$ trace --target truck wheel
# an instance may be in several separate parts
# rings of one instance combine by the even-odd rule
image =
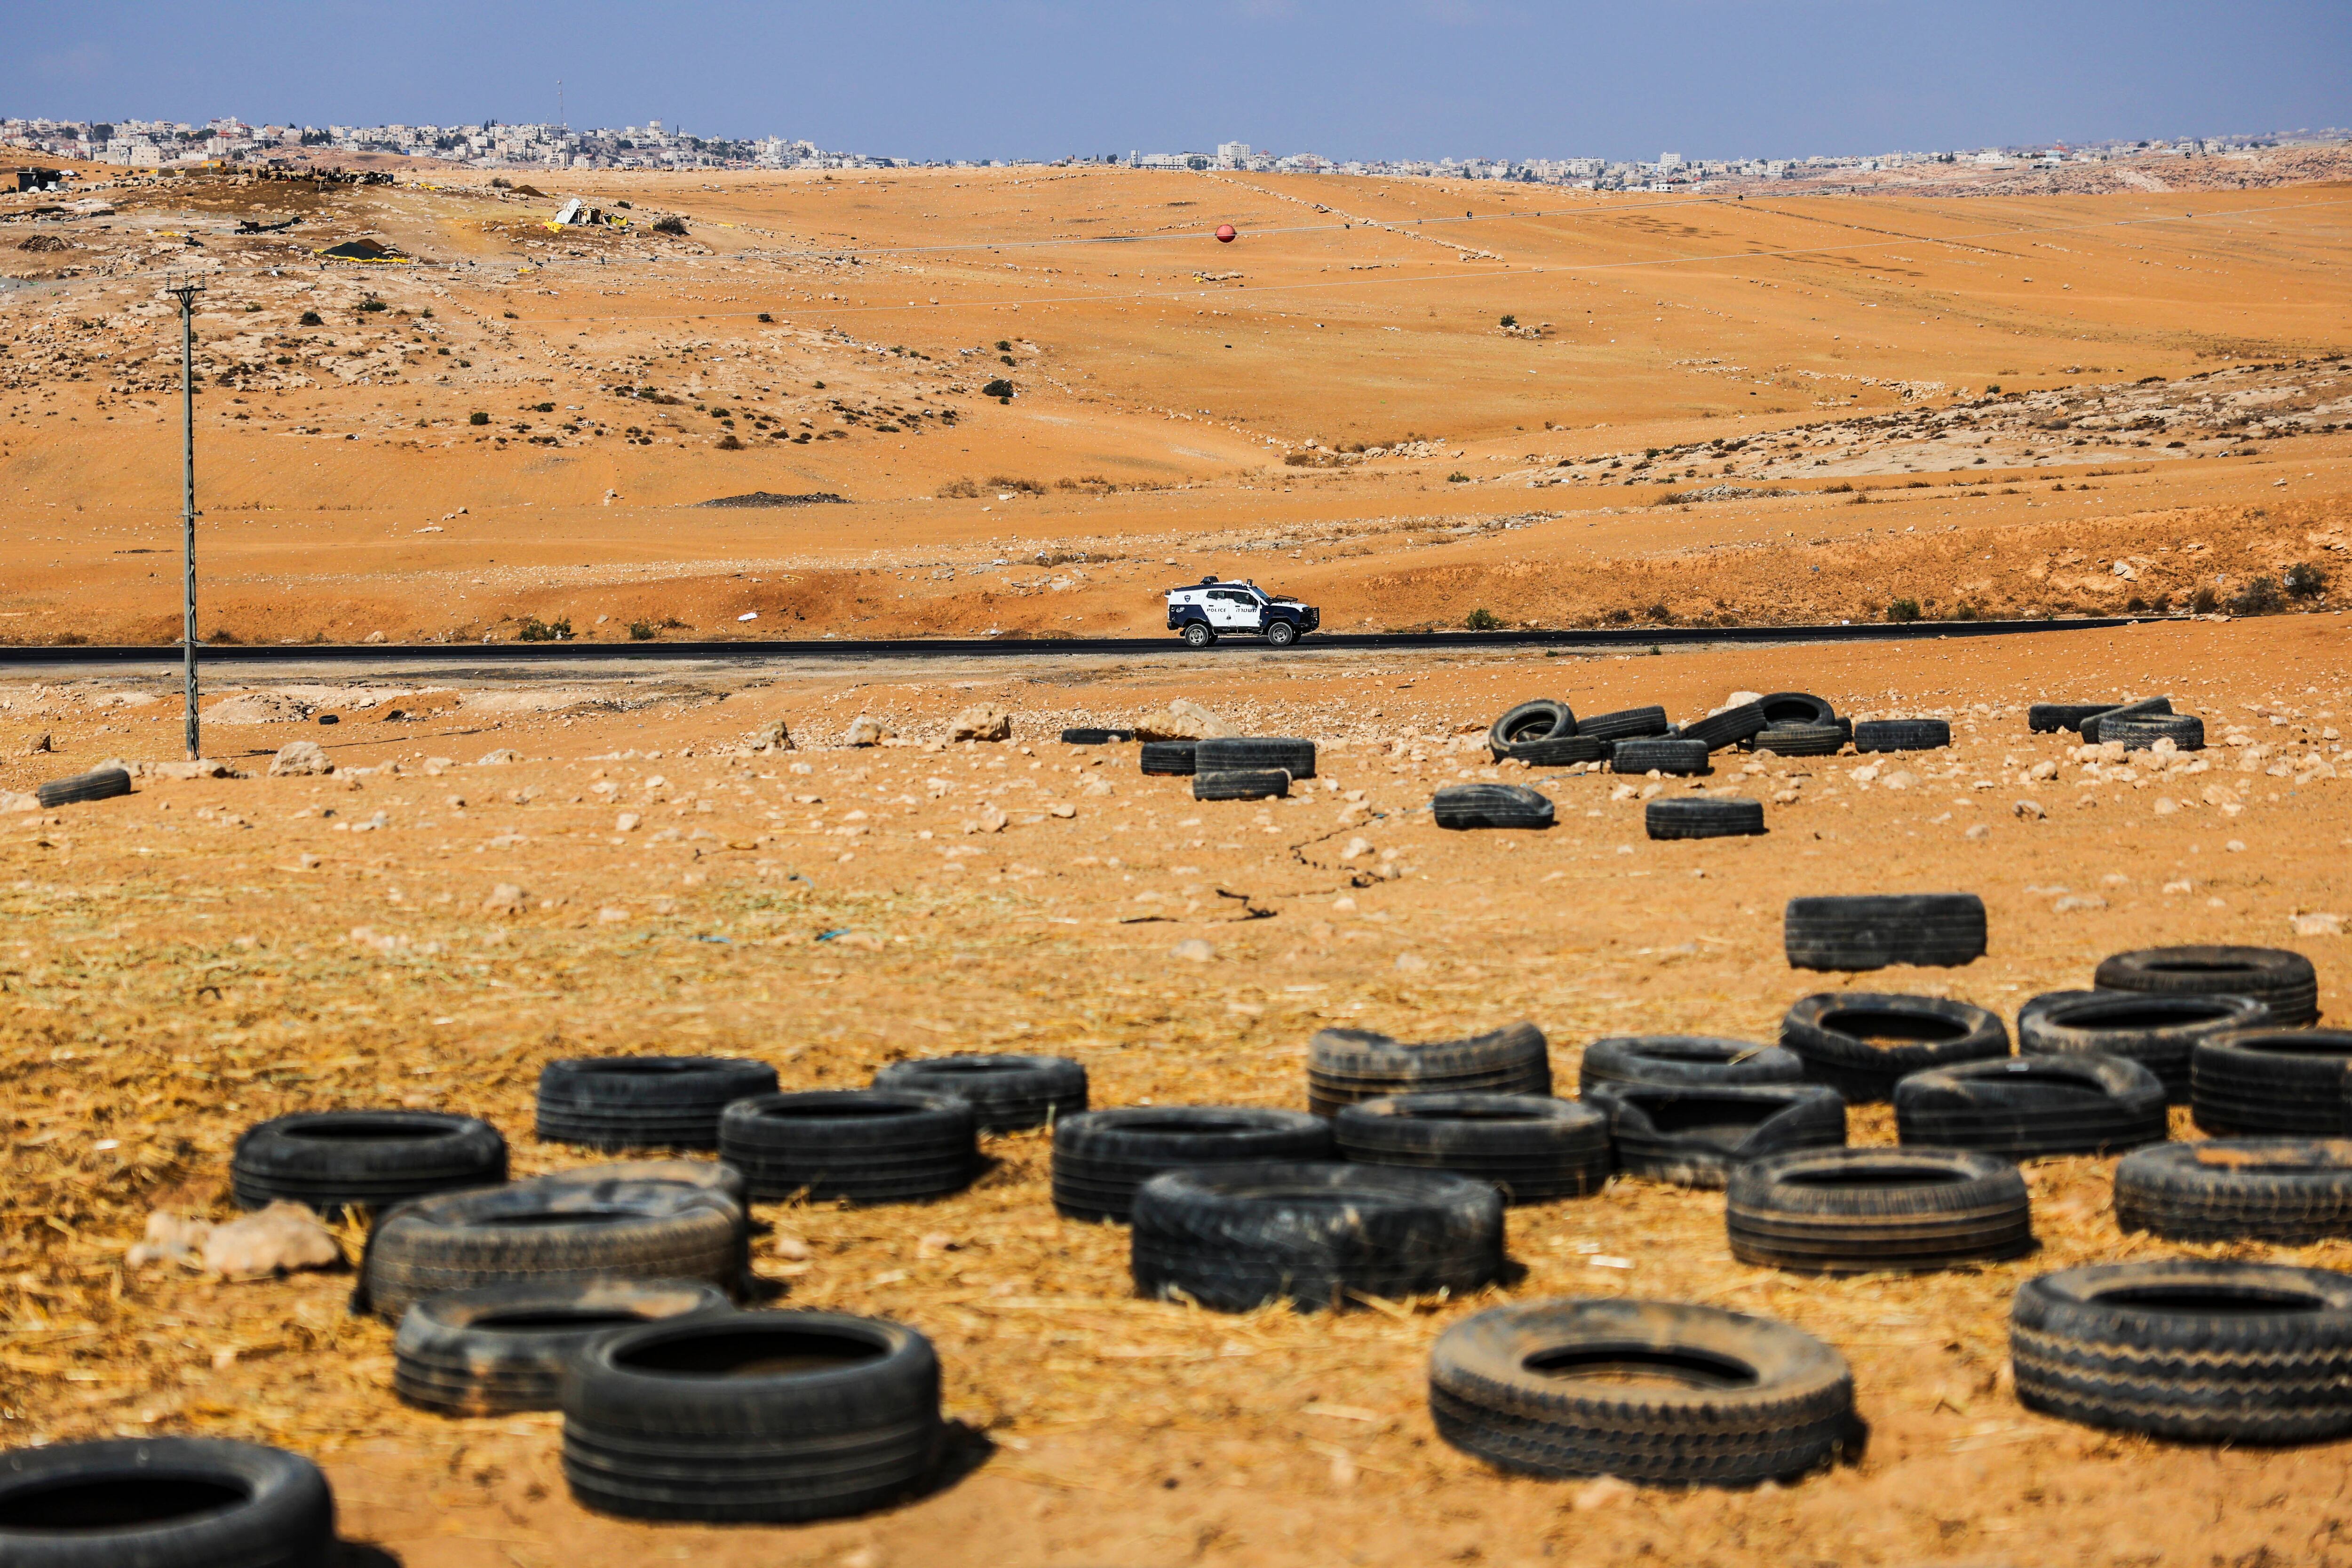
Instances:
[[[1274,647],[1288,647],[1297,640],[1297,633],[1296,626],[1288,621],[1276,621],[1267,627],[1265,635],[1267,642]]]
[[[1195,622],[1185,626],[1182,633],[1183,640],[1192,647],[1203,647],[1215,641],[1215,634],[1210,626],[1203,623]]]

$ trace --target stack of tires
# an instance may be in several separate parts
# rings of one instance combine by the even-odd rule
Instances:
[[[1855,737],[1853,721],[1840,717],[1829,700],[1806,692],[1784,691],[1768,694],[1758,701],[1766,721],[1746,742],[1755,751],[1784,757],[1833,756]]]
[[[2029,709],[2029,728],[2036,732],[2074,731],[2088,744],[2121,743],[2126,751],[2153,749],[2160,742],[2168,741],[2176,751],[2203,750],[2205,742],[2204,724],[2198,716],[2176,713],[2168,698],[2157,697],[2127,701],[2035,703]]]

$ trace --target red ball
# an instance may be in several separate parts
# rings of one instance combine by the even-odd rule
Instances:
[[[1226,224],[1219,226],[1215,232],[1215,237],[1222,243],[1232,243],[1237,237],[1237,232],[1232,225]]]

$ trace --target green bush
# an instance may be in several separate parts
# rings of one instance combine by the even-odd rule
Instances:
[[[2282,582],[2287,595],[2298,598],[2315,597],[2324,593],[2327,585],[2327,575],[2324,568],[2312,563],[2299,563],[2287,568],[2283,574]]]
[[[1507,329],[1516,326],[1517,322],[1515,314],[1507,313],[1500,317],[1498,326]]]
[[[1470,476],[1459,469],[1447,475],[1447,483],[1462,483],[1470,482]]]
[[[2191,612],[2198,615],[2208,615],[2213,613],[2219,603],[2216,594],[2210,586],[2199,586],[2192,595],[2189,605]]]
[[[657,629],[652,622],[645,619],[638,619],[630,623],[628,628],[629,635],[633,640],[654,640],[657,635]]]
[[[572,640],[574,635],[572,626],[567,616],[550,622],[542,622],[537,616],[526,619],[520,634],[520,640],[530,642],[541,642]]]
[[[1474,609],[1465,618],[1465,625],[1466,628],[1475,631],[1492,631],[1501,628],[1505,623],[1484,606]]]
[[[982,388],[982,395],[1008,404],[1015,393],[1015,388],[1010,381],[1001,378],[989,381]]]
[[[306,310],[299,317],[299,325],[306,327],[319,327],[323,325],[322,318],[314,310]]]
[[[489,416],[484,411],[474,411],[468,416],[469,425],[477,426],[487,426],[489,422]]]
[[[1911,598],[1897,598],[1889,603],[1885,612],[1887,621],[1902,623],[1914,622],[1920,618],[1921,609],[1917,600]]]
[[[2255,577],[2245,583],[2228,603],[2231,613],[2236,616],[2259,616],[2277,613],[2284,607],[2285,601],[2277,581],[2266,575]]]

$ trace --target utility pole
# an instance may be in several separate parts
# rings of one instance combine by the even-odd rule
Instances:
[[[184,486],[184,657],[185,712],[184,735],[188,759],[193,762],[200,757],[196,584],[196,532],[193,419],[193,309],[195,296],[205,290],[203,283],[191,278],[168,282],[165,290],[179,300],[183,335]]]

